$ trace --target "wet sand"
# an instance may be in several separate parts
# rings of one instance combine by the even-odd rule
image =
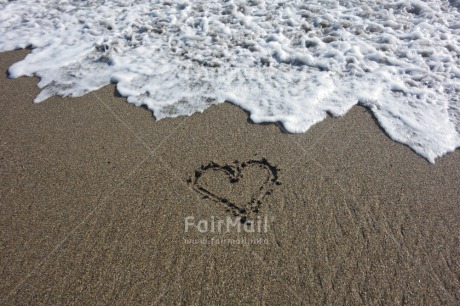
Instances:
[[[286,134],[275,124],[254,125],[244,111],[228,103],[212,106],[202,114],[156,121],[148,110],[127,104],[111,85],[79,98],[53,97],[39,104],[31,103],[39,91],[36,86],[38,79],[32,77],[9,80],[3,72],[0,83],[0,304],[224,304],[247,303],[286,304],[459,304],[460,298],[460,150],[439,158],[434,166],[404,146],[389,139],[366,109],[356,106],[344,117],[327,119],[301,135]],[[237,227],[211,231],[211,222],[232,216],[231,203],[242,208],[255,197],[260,201],[253,223],[261,220],[260,230],[238,232]],[[27,51],[0,53],[0,66],[3,71],[26,55]],[[265,159],[276,171],[278,185],[270,181],[270,172],[258,163]],[[200,168],[211,163],[218,165],[215,171]],[[198,182],[194,180],[197,171],[201,173]],[[242,173],[232,173],[238,165]],[[248,160],[257,162],[242,167]]]

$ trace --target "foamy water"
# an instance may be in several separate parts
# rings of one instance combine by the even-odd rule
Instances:
[[[39,87],[43,89],[34,101],[38,103],[53,95],[80,96],[115,81],[119,92],[136,105],[146,105],[158,119],[201,112],[211,105],[229,101],[247,110],[254,122],[281,122],[288,132],[303,133],[330,114],[340,117],[356,104],[364,105],[373,112],[383,129],[395,140],[405,144],[430,161],[460,146],[460,1],[427,1],[353,1],[209,0],[205,1],[139,0],[66,0],[0,0],[0,52],[33,46],[33,52],[8,70],[12,78],[35,75],[41,78]]]

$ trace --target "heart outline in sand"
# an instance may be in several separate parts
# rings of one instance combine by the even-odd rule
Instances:
[[[272,193],[274,186],[282,185],[278,180],[278,175],[279,169],[269,163],[267,159],[263,158],[259,160],[251,160],[243,162],[234,161],[232,165],[226,164],[222,166],[212,161],[206,165],[202,165],[200,169],[196,170],[193,176],[188,181],[193,190],[201,194],[204,198],[208,198],[214,201],[225,205],[227,211],[231,212],[234,216],[239,217],[242,223],[253,218],[260,210],[262,204],[262,200],[268,195]],[[237,183],[241,177],[244,169],[255,166],[264,168],[268,173],[259,188],[259,195],[249,201],[244,202],[243,207],[216,193],[207,189],[202,185],[200,183],[200,178],[209,171],[220,171],[227,175],[229,183],[232,184]]]

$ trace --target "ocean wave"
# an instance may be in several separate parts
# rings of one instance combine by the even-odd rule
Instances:
[[[43,89],[34,101],[38,103],[53,95],[79,96],[116,82],[118,91],[132,103],[147,106],[157,119],[199,113],[211,105],[229,101],[250,112],[250,118],[255,122],[280,122],[288,132],[302,133],[328,115],[341,116],[357,103],[367,107],[392,139],[407,145],[430,162],[460,146],[460,15],[457,1],[421,0],[376,1],[299,1],[229,0],[185,1],[49,0],[0,0],[0,51],[32,47],[32,52],[23,60],[10,67],[10,77],[37,75],[41,79],[38,86]]]

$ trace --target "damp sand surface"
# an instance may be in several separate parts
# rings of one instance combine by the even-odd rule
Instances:
[[[400,304],[458,304],[460,300],[460,206],[460,152],[456,151],[441,158],[433,165],[407,147],[391,140],[378,126],[368,110],[357,106],[341,118],[328,118],[303,134],[286,134],[275,124],[252,124],[243,110],[228,103],[210,107],[202,114],[155,121],[149,111],[127,104],[110,85],[79,98],[54,97],[40,104],[31,103],[38,92],[36,78],[7,79],[2,73],[0,83],[0,242],[0,304],[156,304],[233,304],[238,303],[303,304]],[[277,169],[277,184],[271,185],[272,193],[263,197],[254,223],[262,226],[253,230],[211,230],[211,224],[230,215],[226,205],[197,192],[190,180],[210,162],[223,166],[265,159]],[[269,174],[250,167],[241,171],[243,178],[232,185],[230,177],[221,171],[205,186],[215,195],[243,205],[249,202]],[[0,66],[2,72],[25,56],[25,51],[1,53]]]

